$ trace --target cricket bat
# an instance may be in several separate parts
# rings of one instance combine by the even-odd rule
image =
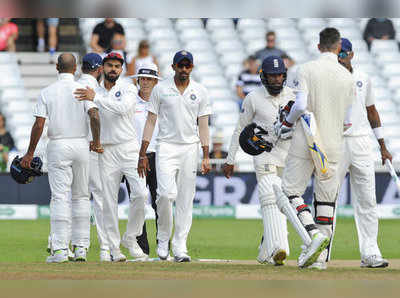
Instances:
[[[400,180],[396,173],[396,172],[390,160],[388,159],[386,159],[385,164],[387,167],[389,171],[391,176],[397,187],[399,192],[400,192]]]
[[[303,127],[307,142],[308,148],[312,158],[315,168],[316,174],[322,177],[328,177],[328,159],[326,154],[323,148],[316,123],[315,118],[312,112],[305,112],[301,117],[301,122]]]

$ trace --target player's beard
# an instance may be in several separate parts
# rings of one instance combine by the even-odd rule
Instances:
[[[117,75],[114,77],[109,76],[108,74],[104,73],[104,76],[105,80],[109,81],[109,82],[113,83],[117,81],[119,77],[119,75]]]

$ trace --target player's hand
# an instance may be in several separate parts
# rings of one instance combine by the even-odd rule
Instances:
[[[33,159],[33,155],[32,155],[28,153],[24,155],[20,163],[21,167],[23,168],[30,169],[31,167],[31,163]]]
[[[93,101],[96,94],[94,90],[94,89],[91,88],[87,86],[85,90],[85,88],[79,88],[75,90],[74,94],[76,99],[77,99],[80,101],[84,100]]]
[[[382,146],[380,150],[381,151],[382,165],[384,165],[386,160],[389,159],[392,163],[392,156],[388,150],[387,150],[386,146]]]
[[[208,157],[204,158],[203,159],[201,165],[201,173],[204,175],[210,172],[211,169],[209,159]]]
[[[147,156],[141,156],[139,157],[138,166],[138,171],[139,177],[144,178],[147,174],[148,170],[149,172],[150,170],[149,162]]]
[[[234,170],[234,165],[231,165],[227,163],[224,163],[223,167],[222,169],[225,176],[225,177],[229,179],[233,174]]]
[[[101,154],[104,152],[104,149],[100,143],[96,144],[92,141],[90,143],[90,151],[91,151]]]
[[[288,122],[284,121],[282,123],[279,121],[277,121],[274,125],[274,132],[278,139],[287,140],[292,138],[294,129],[292,124],[291,126]]]

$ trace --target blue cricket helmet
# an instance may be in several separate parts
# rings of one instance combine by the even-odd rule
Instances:
[[[263,60],[262,65],[260,70],[260,74],[261,82],[271,95],[276,95],[280,93],[286,80],[287,72],[284,62],[282,58],[278,56],[268,56]],[[284,81],[279,85],[269,83],[267,76],[268,74],[273,75],[280,74],[284,74]]]

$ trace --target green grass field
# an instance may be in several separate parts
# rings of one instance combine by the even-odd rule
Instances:
[[[342,268],[335,266],[324,272],[309,272],[299,275],[299,269],[294,266],[286,266],[282,268],[250,263],[257,257],[257,250],[262,232],[262,222],[257,220],[198,219],[194,220],[188,243],[189,253],[193,259],[202,258],[238,260],[250,260],[246,262],[229,264],[225,263],[202,263],[178,264],[162,262],[145,263],[109,264],[99,263],[99,250],[95,227],[92,227],[92,243],[88,256],[88,263],[80,264],[75,263],[61,264],[45,264],[47,241],[47,236],[49,232],[49,220],[23,221],[1,221],[0,238],[3,242],[0,246],[0,279],[40,279],[44,278],[49,279],[135,279],[139,278],[154,279],[174,278],[181,279],[224,279],[229,278],[248,279],[280,278],[278,272],[284,273],[285,278],[293,279],[332,278],[355,278],[363,276],[366,278],[389,279],[400,277],[400,270],[390,268],[377,271],[360,269],[359,262],[358,242],[353,219],[339,219],[336,231],[332,257],[333,260],[356,260],[352,269],[347,265]],[[398,220],[381,220],[380,225],[379,244],[385,257],[391,259],[400,259],[400,238],[398,227],[400,223]],[[295,260],[299,253],[300,239],[289,225],[289,234],[291,251],[289,259]],[[148,221],[147,225],[152,257],[155,257],[155,230],[154,221]],[[126,221],[120,221],[121,234],[125,229]],[[129,251],[122,249],[128,255]]]

